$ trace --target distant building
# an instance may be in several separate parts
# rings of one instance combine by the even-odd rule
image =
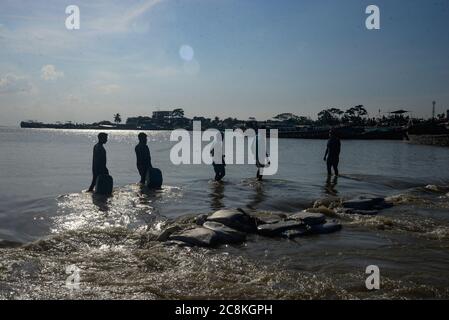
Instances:
[[[170,120],[172,117],[172,111],[154,111],[152,115],[152,118],[155,120],[159,121]]]
[[[143,116],[139,116],[137,117],[131,117],[127,118],[126,123],[128,125],[136,125],[136,126],[143,122],[148,121],[152,120],[151,119],[150,117]]]

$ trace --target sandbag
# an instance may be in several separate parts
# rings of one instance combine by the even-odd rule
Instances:
[[[223,209],[215,212],[207,218],[207,221],[222,223],[226,226],[239,231],[248,233],[257,232],[257,226],[258,222],[257,218],[251,216],[247,214],[242,211],[235,209]]]
[[[346,201],[343,202],[343,208],[346,208],[356,210],[368,210],[366,211],[375,210],[380,210],[392,207],[391,203],[386,202],[384,198],[376,197],[360,197]]]
[[[98,176],[96,181],[95,192],[96,194],[105,195],[111,195],[113,190],[113,179],[110,175],[106,174],[103,174]]]
[[[162,185],[163,181],[162,173],[160,169],[156,168],[149,168],[147,172],[145,185],[149,188],[156,189],[160,189]]]
[[[324,214],[320,213],[316,213],[303,211],[303,212],[296,213],[288,217],[290,219],[302,221],[305,225],[313,225],[320,224],[324,223],[326,219],[325,218]]]
[[[223,224],[217,222],[207,221],[203,224],[203,227],[212,230],[217,234],[218,238],[219,241],[224,244],[233,243],[240,243],[245,241],[246,239],[246,234],[228,227]]]
[[[301,221],[290,220],[286,220],[271,224],[265,224],[258,226],[257,230],[259,234],[266,236],[272,237],[277,236],[284,232],[289,230],[300,229],[304,228],[304,223]]]
[[[309,232],[312,234],[327,234],[342,230],[342,225],[337,222],[333,221],[331,221],[323,224],[321,224],[310,226]]]
[[[182,233],[169,236],[169,240],[181,241],[194,246],[207,247],[211,247],[216,246],[219,242],[219,240],[216,232],[210,229],[202,227],[198,227],[196,228],[184,231]]]

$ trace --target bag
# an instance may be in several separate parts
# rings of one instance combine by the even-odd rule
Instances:
[[[113,179],[110,175],[106,174],[103,174],[98,176],[96,181],[95,192],[96,194],[105,195],[111,195],[113,190]]]
[[[160,189],[162,185],[163,181],[162,173],[161,173],[160,169],[156,168],[149,168],[147,172],[145,185],[149,188],[156,189]]]

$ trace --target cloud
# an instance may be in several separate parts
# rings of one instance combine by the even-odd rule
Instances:
[[[135,19],[139,17],[156,5],[164,1],[162,0],[149,0],[141,5],[133,8],[126,12],[123,19],[123,22],[128,24]]]
[[[48,80],[55,80],[59,78],[64,77],[64,73],[61,71],[57,71],[55,66],[53,65],[44,65],[41,70],[41,78],[47,81]]]
[[[0,94],[17,93],[25,92],[29,92],[32,90],[32,86],[28,79],[25,77],[20,77],[13,74],[6,74],[4,77],[0,78]]]
[[[3,50],[24,53],[28,53],[40,55],[46,55],[64,52],[84,46],[86,42],[83,37],[73,37],[73,35],[64,28],[59,28],[49,25],[38,24],[34,25],[27,23],[23,23],[13,29],[8,28],[5,26],[0,27],[0,45]]]
[[[181,66],[169,65],[152,65],[140,66],[138,70],[133,74],[136,78],[156,78],[160,79],[169,78],[175,78],[185,76],[192,76],[197,75],[200,71],[200,65],[197,60],[193,59],[190,61],[185,61]]]
[[[0,46],[2,50],[46,56],[50,55],[56,58],[83,61],[99,61],[104,62],[104,55],[97,53],[98,37],[105,35],[121,35],[125,33],[143,33],[147,31],[150,25],[147,19],[141,19],[143,15],[149,13],[155,6],[167,0],[148,0],[132,5],[119,1],[97,1],[93,4],[85,5],[88,9],[81,12],[81,29],[75,32],[69,31],[65,28],[63,18],[61,23],[57,12],[53,11],[55,6],[50,10],[32,9],[30,16],[15,17],[7,14],[6,19],[14,20],[14,24],[6,24],[2,22],[0,26]],[[72,53],[83,49],[83,54],[74,57]],[[0,17],[6,17],[1,12]],[[64,18],[64,10],[61,17]],[[19,9],[14,7],[15,11]]]
[[[141,29],[145,32],[148,26],[147,24],[139,27],[135,22],[141,16],[149,11],[154,7],[160,3],[161,3],[167,0],[149,0],[137,5],[132,7],[128,9],[121,7],[113,14],[100,19],[96,19],[89,27],[96,31],[92,34],[101,33],[118,33],[131,31],[135,31]]]

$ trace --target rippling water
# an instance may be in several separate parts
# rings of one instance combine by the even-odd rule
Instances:
[[[97,131],[79,130],[44,130],[0,128],[0,240],[0,256],[0,298],[284,298],[288,299],[329,298],[449,298],[449,171],[448,167],[449,149],[444,148],[410,145],[399,141],[343,141],[340,170],[342,177],[327,179],[323,159],[325,142],[313,140],[279,140],[279,173],[261,182],[256,181],[254,165],[227,166],[227,175],[223,184],[212,182],[213,168],[205,165],[175,166],[168,162],[171,143],[167,132],[148,132],[153,165],[161,169],[164,176],[164,187],[161,191],[149,192],[139,188],[134,151],[137,131],[111,131],[106,148],[108,155],[108,166],[115,183],[113,198],[101,198],[81,191],[89,186],[92,147],[96,140]],[[311,207],[316,199],[331,196],[348,199],[360,195],[375,195],[387,197],[396,205],[376,216],[336,215],[343,225],[343,231],[334,234],[308,237],[293,241],[250,236],[245,244],[214,249],[168,247],[146,239],[147,231],[161,229],[168,219],[179,219],[224,208],[240,207],[251,211],[292,212]],[[381,291],[369,292],[365,287],[365,267],[372,264],[378,265],[381,271]],[[64,287],[66,278],[65,267],[73,263],[82,270],[80,290],[71,291]]]

